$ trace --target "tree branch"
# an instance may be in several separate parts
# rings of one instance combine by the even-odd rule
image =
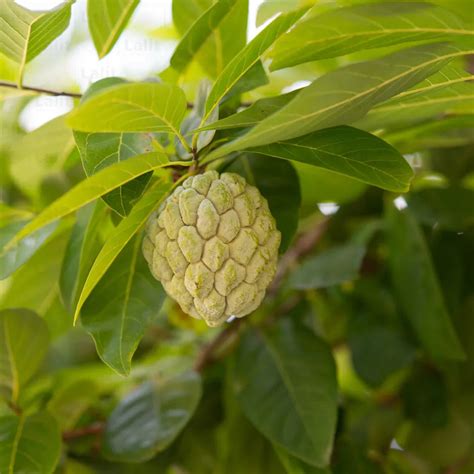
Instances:
[[[75,98],[81,98],[83,94],[63,91],[57,91],[41,88],[22,85],[21,89],[17,84],[4,81],[0,81],[0,87],[12,88],[13,89],[23,90],[40,94],[44,94],[54,96],[65,96]]]
[[[87,436],[93,435],[97,435],[102,433],[105,427],[105,424],[101,422],[97,422],[87,426],[63,432],[62,437],[63,440],[66,441],[72,440]]]

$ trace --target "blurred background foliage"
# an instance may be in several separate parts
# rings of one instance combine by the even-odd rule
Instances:
[[[104,473],[168,473],[413,474],[471,474],[474,470],[474,160],[473,101],[454,97],[439,108],[419,108],[402,119],[383,109],[368,127],[401,151],[415,172],[410,191],[402,196],[379,189],[331,171],[302,164],[244,156],[231,165],[232,169],[251,174],[260,187],[286,179],[280,187],[266,191],[285,211],[289,252],[282,257],[288,271],[248,324],[254,326],[278,320],[260,348],[247,332],[229,337],[205,367],[193,372],[203,347],[220,332],[186,316],[173,302],[157,292],[156,307],[150,308],[150,323],[136,351],[130,375],[123,378],[99,360],[92,339],[82,326],[71,326],[78,293],[99,250],[134,204],[118,213],[117,195],[112,195],[34,233],[15,262],[1,254],[2,277],[17,270],[0,282],[0,314],[5,324],[0,333],[0,353],[6,349],[9,335],[14,337],[26,368],[16,388],[0,382],[0,394],[18,390],[14,405],[0,402],[0,414],[8,418],[19,406],[28,417],[24,430],[37,439],[58,463],[54,472],[71,474]],[[81,160],[80,140],[65,123],[65,115],[80,99],[0,86],[1,129],[0,140],[0,239],[3,245],[37,213],[97,169]],[[22,85],[81,94],[99,79],[118,76],[132,81],[174,77],[168,63],[182,34],[212,4],[212,0],[140,1],[111,52],[100,60],[87,26],[87,4],[78,0],[71,7],[71,21],[65,32],[24,68]],[[282,449],[283,440],[262,435],[259,393],[252,393],[260,368],[268,379],[279,376],[268,355],[271,351],[291,357],[291,332],[301,345],[310,332],[321,344],[294,361],[312,384],[333,395],[337,405],[337,428],[331,467],[316,467]],[[225,65],[275,14],[308,5],[313,15],[368,1],[237,0],[233,12],[220,25],[220,43],[211,35],[179,80],[189,102],[198,101],[197,90],[204,77],[214,81]],[[268,82],[240,95],[240,102],[246,103],[298,89],[325,73],[355,62],[380,57],[405,46],[397,45],[307,63],[267,73]],[[90,298],[97,302],[115,301],[121,282],[110,288],[106,279],[126,270],[130,259],[123,253]],[[170,145],[168,137],[134,137],[130,139],[130,155]],[[432,2],[456,13],[472,27],[473,7],[469,0],[437,0]],[[317,361],[332,353],[337,367],[337,389],[328,378],[320,382]],[[19,73],[18,64],[0,53],[0,82],[16,83]],[[474,68],[472,55],[452,62],[444,74],[469,74]],[[28,331],[6,324],[11,310],[18,321],[28,321]],[[176,411],[174,422],[155,411],[157,392],[166,413]],[[50,8],[61,2],[21,2],[26,8]],[[238,98],[221,109],[221,118],[238,110]],[[143,190],[151,176],[144,176],[142,182],[132,182]],[[330,423],[330,407],[320,423]],[[96,147],[107,146],[98,135]],[[254,368],[256,359],[265,366]]]

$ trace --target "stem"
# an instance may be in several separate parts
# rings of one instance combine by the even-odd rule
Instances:
[[[4,81],[0,81],[0,87],[4,87],[9,88],[20,90],[33,92],[55,96],[66,96],[74,98],[81,98],[83,94],[70,92],[62,91],[57,91],[36,87],[27,86],[23,85],[16,84]]]
[[[63,432],[62,437],[64,441],[74,440],[83,437],[93,435],[97,435],[102,433],[105,427],[105,424],[101,422],[96,422],[91,425]]]

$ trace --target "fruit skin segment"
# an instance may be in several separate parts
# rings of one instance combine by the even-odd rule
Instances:
[[[213,170],[186,179],[167,199],[149,219],[143,243],[143,252],[153,276],[161,282],[169,296],[176,300],[184,311],[195,318],[202,319],[211,327],[218,326],[232,316],[243,317],[255,310],[262,302],[266,289],[273,279],[276,271],[281,236],[266,201],[257,188],[248,184],[243,177],[233,173],[218,173]]]

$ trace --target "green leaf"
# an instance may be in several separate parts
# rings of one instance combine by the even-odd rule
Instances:
[[[87,12],[89,28],[99,58],[102,58],[110,52],[124,29],[138,4],[140,0],[88,0],[87,5]]]
[[[42,181],[49,175],[62,169],[74,148],[74,140],[71,131],[65,124],[65,116],[60,116],[48,122],[42,126],[25,135],[12,146],[10,165],[10,173],[15,183],[23,193],[34,199],[39,199]]]
[[[101,229],[101,225],[106,217],[106,208],[99,200],[79,210],[77,214],[77,219],[68,242],[61,268],[61,272],[59,284],[62,300],[69,312],[73,312],[78,300],[80,292],[83,286],[95,258],[100,250],[100,245],[99,234]]]
[[[74,137],[81,156],[82,163],[87,176],[91,176],[101,169],[109,166],[114,163],[123,161],[137,155],[154,150],[152,144],[154,139],[152,134],[122,133],[90,133],[75,131]],[[102,199],[122,217],[128,214],[134,201],[139,198],[148,183],[152,173],[150,172],[135,179],[103,196]],[[94,82],[82,97],[81,103],[107,88],[120,84],[126,84],[125,79],[110,77]]]
[[[149,324],[157,315],[165,298],[165,293],[160,284],[151,274],[141,251],[142,236],[138,234],[133,240],[129,242],[117,257],[103,277],[95,287],[83,306],[81,312],[81,324],[91,334],[95,341],[98,353],[102,360],[121,375],[129,375],[132,357]]]
[[[214,130],[238,128],[252,127],[287,104],[291,100],[292,100],[299,91],[295,91],[282,95],[258,100],[250,106],[242,111],[212,123],[199,129],[200,130]]]
[[[189,165],[189,163],[177,162],[170,163],[165,155],[157,152],[153,152],[137,156],[123,162],[120,162],[100,171],[91,177],[82,181],[58,199],[45,209],[34,219],[19,231],[13,239],[8,243],[9,248],[25,236],[30,234],[40,228],[74,211],[135,178],[153,170],[173,165]]]
[[[284,15],[278,17],[252,40],[242,51],[238,53],[222,72],[217,79],[208,97],[206,104],[206,113],[203,120],[203,124],[223,99],[246,73],[258,62],[261,56],[271,45],[274,41],[290,27],[305,13],[306,9],[301,10]]]
[[[275,444],[283,448],[292,455],[314,466],[323,467],[329,463],[336,424],[337,410],[337,388],[335,367],[331,352],[324,342],[307,329],[294,323],[290,320],[284,320],[264,334],[251,330],[246,333],[239,347],[236,364],[237,372],[234,384],[244,413],[261,432]]]
[[[227,155],[231,152],[300,136],[316,130],[353,122],[361,118],[375,105],[409,88],[437,71],[455,57],[467,54],[469,47],[443,45],[425,45],[398,52],[381,59],[350,65],[331,72],[317,79],[310,85],[302,89],[293,100],[281,109],[262,121],[243,136],[211,152],[205,159],[208,160]]]
[[[312,466],[289,454],[283,449],[275,445],[275,450],[281,462],[285,468],[287,474],[331,474],[329,468],[320,468]]]
[[[449,41],[461,36],[472,36],[474,33],[465,26],[462,21],[448,10],[426,3],[399,3],[360,5],[337,9],[316,16],[312,16],[298,24],[289,32],[281,37],[275,44],[272,53],[273,62],[270,69],[276,70],[315,60],[335,57],[369,49],[386,47],[416,41]]]
[[[364,119],[357,123],[359,127],[373,130],[382,128],[387,129],[406,124],[420,122],[425,119],[443,114],[448,114],[458,105],[464,106],[469,110],[474,110],[474,82],[465,82],[467,83],[456,84],[445,88],[441,90],[437,90],[418,95],[415,97],[405,98],[388,102],[372,110]]]
[[[172,188],[171,184],[159,179],[144,195],[135,206],[127,217],[121,221],[110,238],[105,243],[94,262],[91,268],[83,287],[77,303],[74,318],[75,323],[82,307],[82,306],[93,290],[112,264],[115,259],[133,236],[147,220],[151,213],[156,209]]]
[[[217,28],[230,9],[232,9],[237,0],[218,0],[197,19],[187,31],[175,50],[170,60],[170,64],[177,72],[183,72],[193,59],[195,55],[201,48],[207,39]]]
[[[147,381],[126,397],[113,411],[107,422],[104,439],[103,451],[105,456],[114,460],[129,462],[142,462],[151,458],[157,453],[167,448],[182,430],[192,416],[201,396],[201,381],[199,375],[193,372],[189,372],[170,378]]]
[[[7,250],[3,246],[8,242],[25,226],[28,221],[23,220],[10,223],[0,228],[0,246],[2,250],[0,252],[0,280],[6,278],[18,269],[22,265],[30,259],[57,227],[57,223],[52,223],[39,229],[25,238],[21,239],[18,243]]]
[[[24,415],[18,416],[5,416],[0,418],[0,472],[5,474],[28,473],[37,473],[52,474],[59,460],[61,449],[61,437],[58,426],[54,418],[47,412],[41,412],[28,416]]]
[[[204,17],[216,4],[211,0],[172,0],[172,14],[174,23],[178,31],[186,37],[190,34],[190,39],[194,39],[204,34],[207,36],[200,45],[193,42],[193,54],[207,74],[213,77],[218,76],[224,68],[246,44],[246,37],[248,10],[248,0],[241,0],[227,1],[228,7],[224,17],[219,20],[219,24],[212,28],[208,34],[207,27],[199,20]],[[222,8],[215,6],[218,11]],[[212,16],[217,14],[212,12]]]
[[[179,135],[179,126],[186,111],[186,99],[182,90],[177,86],[161,83],[134,83],[113,86],[95,94],[89,99],[81,104],[69,114],[67,121],[70,127],[76,130],[88,132],[170,132]]]
[[[298,176],[294,168],[290,163],[280,160],[273,161],[270,159],[246,154],[235,161],[227,170],[238,173],[246,178],[247,182],[257,187],[268,202],[272,214],[275,218],[278,230],[282,233],[282,239],[279,252],[284,253],[288,248],[297,229],[298,221],[298,213],[301,202],[301,196]]]
[[[8,309],[0,311],[0,393],[5,397],[9,397],[16,405],[21,391],[24,386],[38,370],[47,352],[49,341],[48,329],[43,320],[33,312],[25,309]]]
[[[390,265],[393,283],[401,308],[423,346],[432,357],[443,359],[464,359],[464,352],[453,327],[446,307],[440,287],[422,231],[409,210],[399,211],[392,205],[388,206],[387,213],[388,235],[390,247]]]
[[[377,137],[352,127],[341,126],[322,130],[287,141],[277,141],[271,144],[250,148],[252,152],[304,163],[327,169],[372,185],[395,192],[404,192],[408,190],[410,181],[413,176],[413,171],[401,154],[393,147]]]
[[[0,53],[20,64],[18,84],[21,84],[24,70],[26,63],[32,60],[66,29],[69,24],[73,0],[69,0],[48,11],[31,11],[17,4],[12,0],[0,0],[0,17],[7,28],[2,27],[0,34]]]
[[[296,289],[305,289],[324,288],[352,280],[358,277],[359,271],[366,249],[362,246],[354,244],[348,244],[341,246],[332,248],[321,253],[316,256],[306,260],[291,274],[289,281],[290,285]]]

